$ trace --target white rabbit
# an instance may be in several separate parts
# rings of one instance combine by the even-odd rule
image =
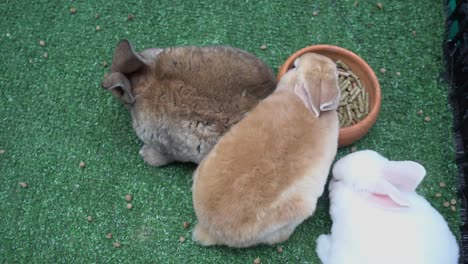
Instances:
[[[330,235],[322,235],[318,237],[316,251],[321,261],[325,264],[388,264],[454,264],[458,262],[458,245],[445,220],[440,213],[433,208],[428,201],[414,191],[425,176],[426,172],[423,166],[413,161],[390,161],[376,152],[368,149],[350,154],[336,162],[332,169],[333,177],[329,185],[330,195],[330,212],[333,223]]]

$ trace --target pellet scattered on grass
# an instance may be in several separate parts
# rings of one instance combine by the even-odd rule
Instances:
[[[114,242],[113,245],[115,248],[119,248],[123,245],[119,242]]]
[[[456,207],[452,205],[451,207],[450,205],[450,209],[455,212],[456,211]]]
[[[378,4],[377,2],[377,6],[379,9],[383,9],[383,4],[379,2]]]
[[[267,49],[267,45],[263,44],[265,45],[261,45],[260,48],[260,49],[264,50]]]
[[[129,14],[127,17],[128,22],[129,21],[132,21],[134,19],[134,15],[133,14]]]
[[[387,70],[385,68],[381,68],[380,71],[382,73],[386,73]]]
[[[108,62],[105,60],[103,61],[101,62],[103,63],[101,63],[103,67],[107,67],[108,66]]]
[[[441,182],[440,181],[439,186],[443,188],[446,187],[446,183],[445,182]]]
[[[71,14],[75,14],[77,11],[77,9],[73,7],[71,9],[70,7],[70,12]]]
[[[94,219],[93,218],[92,216],[87,216],[87,218],[86,218],[88,222],[90,222]]]
[[[283,248],[280,246],[278,246],[276,250],[278,253],[283,253]]]
[[[134,207],[133,206],[131,203],[127,203],[126,208],[130,210]]]
[[[28,183],[24,182],[19,182],[19,185],[23,188],[28,188]]]
[[[442,196],[441,193],[436,193],[435,196],[436,197],[438,198]]]
[[[40,46],[45,46],[46,44],[44,40],[40,40],[39,43]]]
[[[417,113],[418,115],[422,115],[424,112],[421,108]]]
[[[187,240],[186,239],[184,236],[180,236],[179,238],[179,242],[182,243],[183,243]]]
[[[0,149],[0,154],[4,154],[6,151],[2,149]]]
[[[401,76],[401,72],[396,72],[396,74],[399,78]]]
[[[451,204],[447,201],[443,202],[443,204],[444,207],[449,207],[450,205]]]
[[[84,168],[86,166],[85,162],[81,161],[80,160],[79,166],[80,168]]]
[[[184,229],[188,229],[190,227],[190,223],[186,221],[185,220],[182,224],[182,225]]]
[[[353,3],[354,7],[357,7],[359,5],[359,1],[357,0],[355,0],[354,5]]]
[[[252,262],[255,264],[260,264],[261,262],[260,258],[258,257]]]
[[[450,202],[453,206],[454,205],[458,202],[454,199],[451,199]]]
[[[426,116],[424,119],[425,122],[430,122],[431,121],[431,117],[430,116]]]
[[[125,199],[127,202],[131,202],[133,198],[131,194],[127,194],[125,197]]]
[[[319,11],[313,11],[312,15],[315,16],[317,16],[319,13]]]
[[[113,234],[112,233],[108,233],[106,236],[107,239],[112,239],[113,238]]]
[[[43,55],[44,58],[48,58],[48,53],[46,51]]]
[[[98,24],[96,27],[96,31],[100,31],[101,29],[101,28]]]

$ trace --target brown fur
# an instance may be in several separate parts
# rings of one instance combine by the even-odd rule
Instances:
[[[113,61],[112,72],[124,72],[130,83],[131,96],[127,94],[125,87],[119,86],[115,87],[115,74],[104,81],[103,87],[111,90],[131,112],[134,129],[139,137],[145,144],[140,152],[146,162],[159,167],[172,161],[187,161],[199,163],[228,129],[237,122],[262,99],[273,91],[276,83],[271,71],[261,60],[242,50],[224,46],[202,47],[181,47],[162,49],[147,49],[140,53],[136,53],[128,41],[123,41],[117,46]],[[134,103],[130,100],[134,96]]]
[[[204,245],[222,244],[235,247],[246,247],[261,243],[270,244],[280,242],[288,238],[298,224],[314,213],[317,198],[322,194],[332,161],[336,155],[339,125],[336,110],[324,112],[318,118],[307,108],[299,96],[293,92],[298,83],[297,79],[299,70],[294,69],[287,73],[279,85],[280,89],[259,103],[246,117],[223,136],[211,152],[199,166],[194,174],[193,197],[194,207],[199,221],[194,231],[194,239]],[[316,63],[322,68],[330,66],[331,61],[322,62],[304,55],[298,69]],[[332,84],[324,89],[335,89]]]

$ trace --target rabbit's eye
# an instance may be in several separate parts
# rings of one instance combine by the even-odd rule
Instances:
[[[298,58],[294,61],[293,66],[292,68],[296,68],[298,66],[299,62],[299,58]]]

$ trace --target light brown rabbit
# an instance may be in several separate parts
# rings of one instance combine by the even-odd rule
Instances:
[[[219,141],[194,172],[193,195],[193,202],[198,221],[193,234],[193,239],[203,245],[225,245],[233,247],[246,247],[258,244],[274,244],[288,239],[296,227],[315,212],[317,200],[322,194],[330,168],[337,151],[339,124],[336,110],[340,97],[335,63],[326,57],[308,52],[297,59],[294,67],[282,77],[275,92],[262,101],[237,124],[232,127]]]
[[[173,161],[192,162],[199,163],[228,129],[237,122],[262,99],[274,90],[276,82],[272,72],[266,64],[251,54],[241,50],[226,46],[198,47],[189,46],[161,49],[153,48],[137,53],[129,41],[123,40],[117,45],[109,74],[102,83],[102,87],[112,92],[130,111],[134,130],[144,144],[140,152],[145,161],[154,166],[161,166]]]

